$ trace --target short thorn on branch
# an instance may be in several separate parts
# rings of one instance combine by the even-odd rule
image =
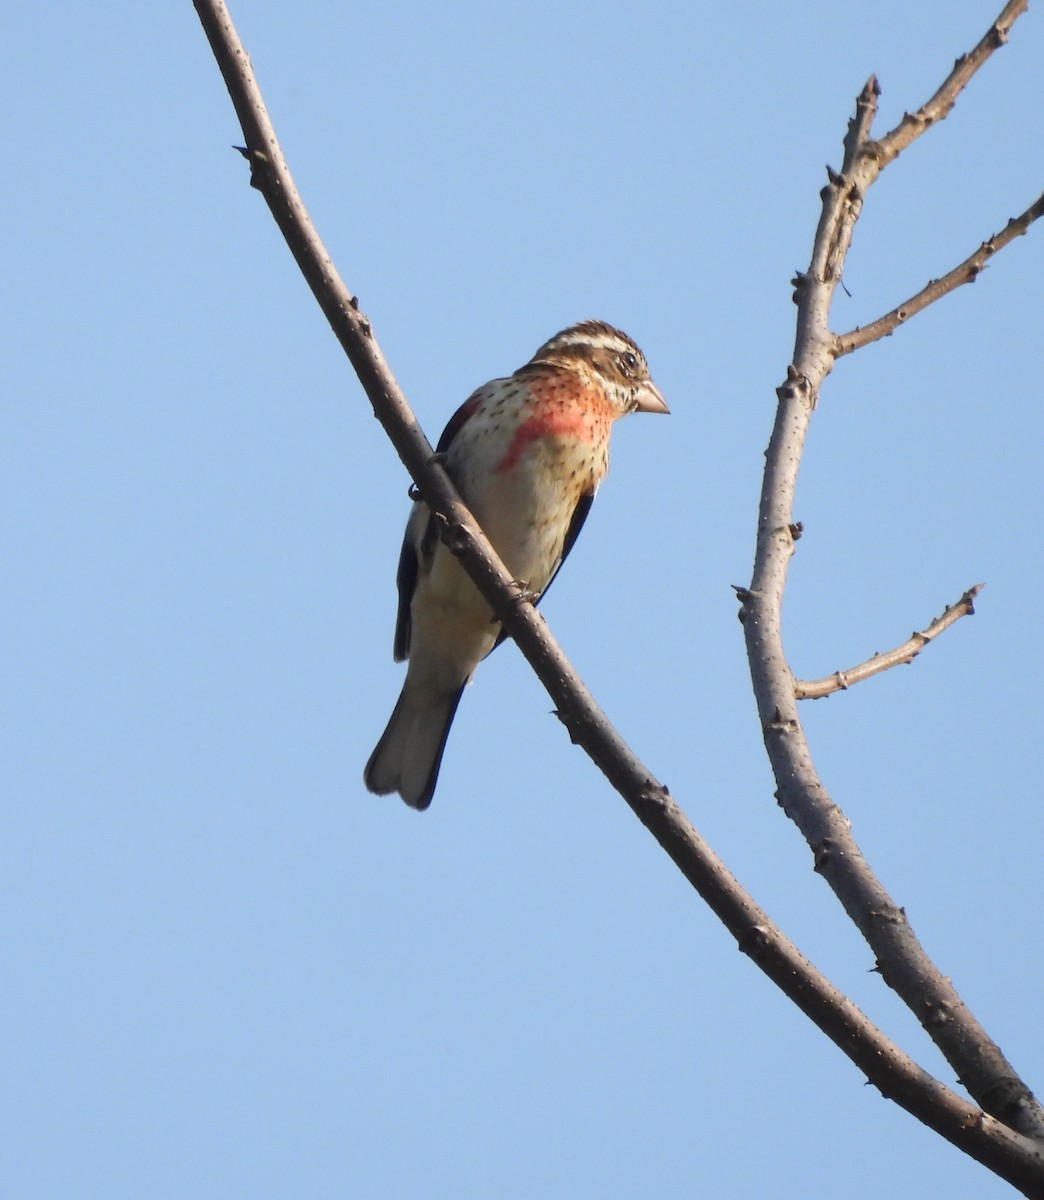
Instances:
[[[745,623],[747,616],[747,608],[752,598],[751,592],[746,588],[740,585],[731,585],[735,593],[740,606],[737,613],[737,618],[741,624]]]
[[[852,685],[895,666],[910,663],[926,645],[961,618],[974,614],[974,600],[985,585],[980,583],[968,589],[955,604],[950,606],[924,630],[914,632],[906,642],[887,652],[875,655],[859,665],[846,670],[839,670],[828,676],[812,681],[794,680],[795,695],[799,699],[817,699],[848,688]]]
[[[582,740],[583,724],[582,716],[578,716],[577,712],[560,709],[553,709],[550,714],[557,718],[565,729],[572,745],[580,745]]]
[[[790,281],[793,290],[792,297],[792,302],[796,305],[801,304],[803,292],[806,292],[810,285],[810,278],[808,274],[798,270]]]
[[[786,381],[776,389],[777,398],[782,401],[795,397],[799,391],[808,392],[812,390],[811,381],[792,363],[788,365]],[[813,396],[812,408],[815,408],[815,397]]]
[[[247,161],[250,167],[250,186],[258,190],[264,190],[260,177],[262,170],[270,165],[270,160],[264,152],[237,145],[232,148],[239,152]]]

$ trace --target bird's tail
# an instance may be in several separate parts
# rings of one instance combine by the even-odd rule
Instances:
[[[435,787],[448,734],[463,690],[463,686],[455,692],[418,706],[405,686],[386,728],[364,769],[364,783],[370,791],[381,795],[398,792],[407,805],[422,811],[429,806]]]

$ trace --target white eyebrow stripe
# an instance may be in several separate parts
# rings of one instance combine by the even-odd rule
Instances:
[[[608,331],[593,333],[570,330],[549,344],[556,349],[563,349],[574,346],[581,346],[608,351],[615,354],[634,353],[640,360],[644,360],[642,353],[632,342]]]

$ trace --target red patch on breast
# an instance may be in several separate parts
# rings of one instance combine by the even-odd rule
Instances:
[[[529,416],[520,424],[498,466],[500,470],[513,468],[534,442],[544,439],[569,439],[592,444],[605,440],[608,436],[610,418],[607,406],[600,395],[582,387],[549,384],[542,386],[532,385],[535,403]]]

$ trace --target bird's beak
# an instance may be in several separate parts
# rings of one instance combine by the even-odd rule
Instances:
[[[636,396],[634,411],[643,412],[669,414],[670,410],[662,394],[651,380],[647,380],[641,384]]]

